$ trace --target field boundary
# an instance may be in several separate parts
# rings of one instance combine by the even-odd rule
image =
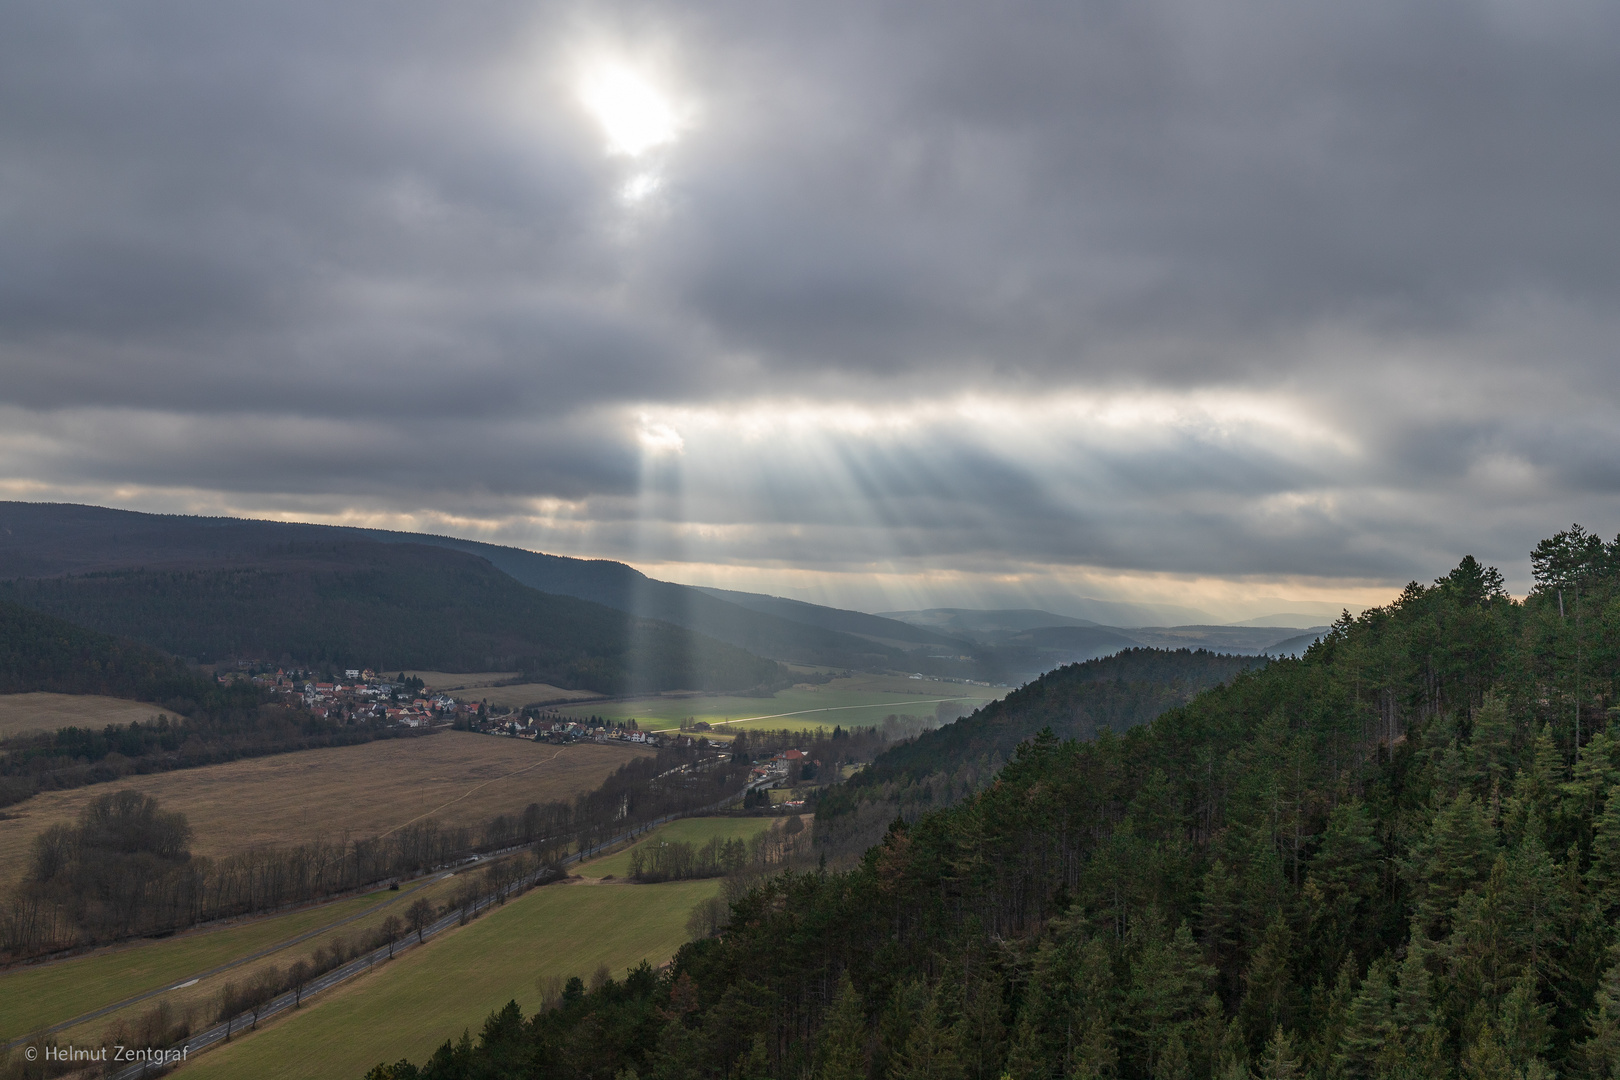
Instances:
[[[310,982],[301,993],[290,991],[280,995],[260,1010],[258,1020],[266,1020],[291,1008],[302,1000],[372,969],[379,960],[385,960],[425,943],[428,939],[457,926],[502,900],[491,894],[469,908],[452,911],[421,931],[419,940],[412,934],[391,946],[382,946]],[[170,1051],[176,1055],[167,1062],[140,1062],[113,1074],[113,1080],[137,1080],[188,1059],[191,1052],[199,1052],[218,1044],[239,1030],[234,1025],[249,1015],[244,1012],[191,1037]],[[604,848],[624,841],[680,818],[704,815],[723,808],[736,800],[734,796],[689,813],[668,815],[640,825],[588,850],[582,850],[532,872],[517,883],[522,890],[545,882],[548,876],[558,879],[567,877],[557,872],[560,867],[577,862]]]
[[[783,718],[827,712],[837,712],[875,708],[888,708],[899,705],[932,704],[961,700],[961,696],[934,699],[901,701],[842,706],[834,706],[727,720],[709,722],[712,727],[762,720]]]
[[[0,1048],[9,1051],[41,1034],[51,1034],[88,1022],[151,998],[180,988],[184,985],[204,979],[291,947],[359,919],[370,916],[428,885],[453,875],[451,871],[425,876],[393,896],[334,922],[317,927],[205,971],[188,974],[171,984],[156,988],[53,1025],[44,1030],[15,1038]]]

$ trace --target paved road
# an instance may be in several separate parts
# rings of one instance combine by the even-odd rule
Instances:
[[[390,958],[390,948],[384,946],[328,972],[307,984],[302,993],[303,997],[311,996],[369,970],[378,962]],[[223,1041],[231,1034],[239,1032],[252,1023],[251,1013],[243,1013],[193,1036],[184,1043],[172,1049],[186,1057]],[[573,854],[561,860],[561,865],[573,863],[615,843],[622,842],[683,815],[669,815],[636,827],[586,851]],[[130,1080],[159,1074],[166,1066],[154,1063],[136,1063],[113,1074],[114,1080]],[[459,924],[463,915],[458,908],[424,929],[421,934],[422,941]],[[298,996],[288,991],[259,1011],[259,1020],[264,1020],[293,1007]],[[541,881],[555,870],[548,866],[526,875],[519,883],[525,887]],[[414,933],[392,946],[392,953],[397,955],[420,944]],[[733,796],[694,812],[690,817],[712,812],[734,802],[738,796]],[[475,914],[498,902],[495,897],[486,897],[468,914]]]

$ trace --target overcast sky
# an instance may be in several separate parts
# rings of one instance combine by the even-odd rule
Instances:
[[[1432,578],[1473,552],[1525,589],[1532,543],[1575,520],[1611,536],[1620,528],[1620,63],[1620,6],[1610,2],[1149,2],[576,4],[13,0],[0,14],[0,497],[407,527],[632,562],[660,576],[867,607],[1064,605],[1076,595],[1184,604],[1233,620],[1290,605],[1384,602],[1406,580]]]

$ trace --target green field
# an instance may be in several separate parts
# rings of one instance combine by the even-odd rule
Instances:
[[[656,842],[686,842],[701,846],[714,837],[748,839],[769,827],[773,820],[765,817],[737,818],[681,818],[655,830],[636,844],[604,857],[582,865],[578,872],[587,878],[626,877],[630,874],[630,853],[633,847]]]
[[[803,685],[777,692],[772,698],[748,698],[725,696],[666,696],[624,701],[586,703],[558,708],[562,715],[581,717],[595,715],[615,720],[634,718],[643,730],[675,729],[686,718],[709,722],[722,734],[742,729],[804,729],[879,724],[887,714],[932,715],[941,700],[958,701],[974,707],[1005,694],[1004,689],[897,676],[861,675],[816,686]]]
[[[699,881],[640,886],[613,883],[552,885],[534,891],[307,1004],[301,1011],[201,1057],[185,1067],[187,1080],[304,1080],[357,1079],[376,1063],[408,1057],[420,1065],[439,1044],[470,1027],[475,1034],[488,1014],[515,998],[528,1015],[538,1006],[538,981],[550,975],[588,977],[602,963],[619,976],[643,959],[662,965],[687,939],[685,924],[692,907],[718,890],[718,881]]]
[[[379,891],[280,916],[99,952],[47,965],[16,967],[0,973],[0,1042],[5,1042],[138,994],[157,989],[363,911],[383,901],[409,894],[409,888],[400,892]]]

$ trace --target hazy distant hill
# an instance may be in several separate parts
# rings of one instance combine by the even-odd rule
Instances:
[[[583,560],[452,538],[368,531],[367,536],[387,542],[421,542],[468,552],[484,558],[519,582],[541,591],[579,597],[620,610],[673,623],[773,659],[810,664],[863,669],[907,668],[915,666],[903,651],[810,619],[781,617],[781,613],[735,604],[704,589],[652,579],[624,564],[606,560]]]
[[[1031,628],[1038,625],[1092,624],[1124,628],[1146,625],[1211,622],[1214,618],[1208,613],[1196,608],[1181,605],[1108,601],[1082,597],[1062,599],[1063,615],[1037,609],[991,609],[937,608],[914,611],[882,612],[882,616],[940,629],[936,621],[958,615],[964,616],[971,622],[979,622],[986,616],[1018,620],[1020,616],[1028,616],[1040,621],[1018,621],[1004,628]]]
[[[1337,616],[1337,612],[1326,614],[1310,614],[1298,612],[1283,612],[1239,621],[1228,624],[1232,626],[1292,628],[1301,630],[1324,623]]]
[[[1266,654],[1273,656],[1302,656],[1306,649],[1321,638],[1326,632],[1326,628],[1320,628],[1272,644],[1265,649]]]
[[[0,502],[0,579],[46,577],[97,570],[185,568],[241,562],[273,548],[367,541],[426,545],[475,554],[521,584],[546,593],[572,597],[681,626],[770,658],[852,668],[914,668],[919,665],[900,650],[857,636],[729,603],[692,587],[654,580],[619,562],[570,558],[447,537],[389,531],[238,519],[149,514],[80,505]]]
[[[1328,629],[1326,625],[1306,628],[1263,626],[1229,626],[1191,625],[1187,626],[1135,628],[1129,633],[1143,644],[1159,648],[1203,648],[1225,652],[1254,655],[1275,653],[1279,643],[1299,637],[1302,628],[1312,635],[1324,634]]]
[[[1082,619],[1068,617],[1037,609],[986,610],[959,608],[936,608],[921,610],[883,613],[882,618],[988,643],[999,640],[1008,634],[1040,628],[1059,626],[1097,626],[1101,624]]]
[[[770,595],[703,587],[700,591],[733,604],[803,624],[870,638],[903,642],[920,646],[939,646],[959,649],[969,642],[963,636],[940,632],[899,620],[852,610],[834,608]]]
[[[519,670],[546,683],[609,692],[666,688],[743,689],[780,680],[777,664],[691,631],[570,597],[544,594],[516,583],[481,559],[432,546],[330,540],[302,543],[205,559],[193,545],[190,564],[150,568],[101,569],[66,576],[13,580],[0,587],[0,597],[90,628],[138,640],[177,655],[208,661],[239,657],[314,664],[448,670]]]

